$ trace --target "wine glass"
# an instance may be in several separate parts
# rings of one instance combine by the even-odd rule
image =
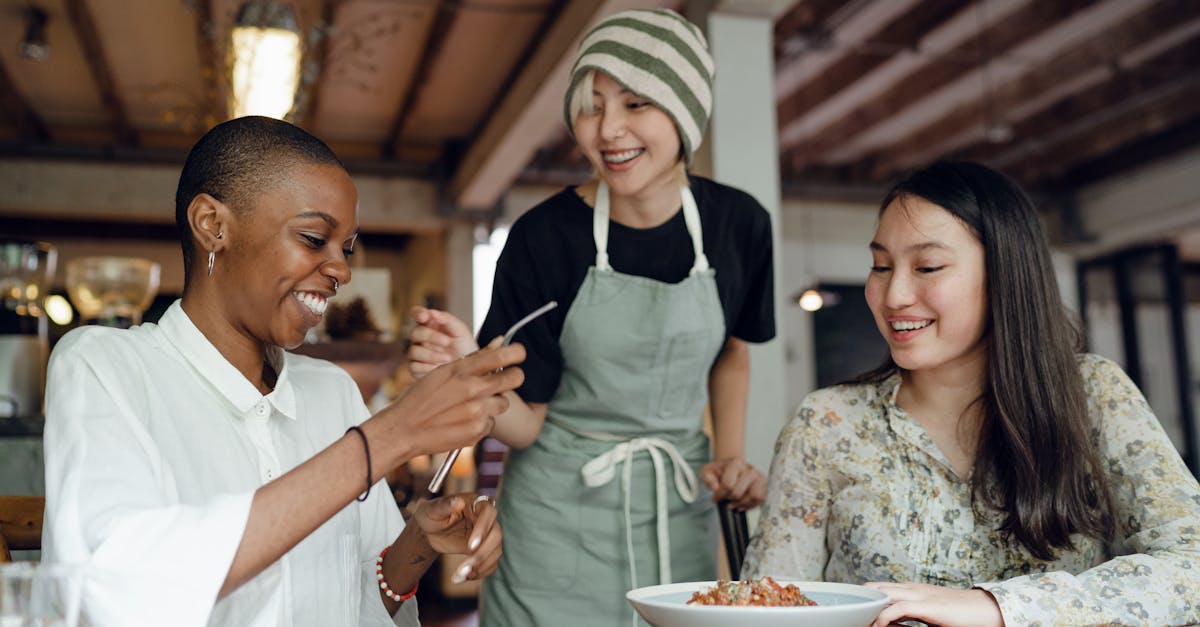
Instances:
[[[73,565],[30,562],[15,562],[0,565],[0,627],[77,627],[79,618],[83,579],[81,569]]]

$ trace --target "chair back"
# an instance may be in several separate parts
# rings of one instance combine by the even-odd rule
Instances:
[[[749,540],[746,512],[732,509],[730,501],[722,500],[717,505],[721,526],[722,535],[730,572],[731,579],[736,580],[740,579],[740,572]]]
[[[41,550],[42,526],[46,499],[42,496],[0,496],[0,563],[13,561],[10,550]]]

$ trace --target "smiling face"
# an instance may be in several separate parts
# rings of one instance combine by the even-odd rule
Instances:
[[[358,230],[356,189],[349,175],[340,167],[328,165],[297,164],[287,182],[260,192],[249,207],[237,213],[228,230],[229,248],[217,257],[220,274],[213,277],[220,290],[225,316],[234,328],[262,343],[292,348],[303,342],[306,332],[321,321],[328,299],[335,293],[337,286],[349,283],[351,275],[347,257],[353,252]]]
[[[675,124],[669,116],[648,100],[625,89],[605,73],[596,71],[592,83],[592,108],[585,107],[575,118],[573,129],[578,146],[591,163],[595,171],[608,185],[613,195],[636,197],[653,193],[662,185],[675,185],[675,168],[681,157],[681,143]]]
[[[981,368],[985,358],[988,308],[984,252],[982,244],[966,225],[943,208],[918,197],[907,195],[892,201],[881,214],[875,237],[870,245],[873,262],[866,286],[866,297],[880,331],[890,347],[892,358],[899,367],[909,371],[943,371],[960,367]]]

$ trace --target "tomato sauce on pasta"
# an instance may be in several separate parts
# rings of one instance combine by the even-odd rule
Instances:
[[[798,587],[793,584],[781,585],[769,576],[757,580],[739,581],[719,580],[711,587],[694,593],[688,604],[705,605],[782,607],[813,606],[818,605],[802,593]]]

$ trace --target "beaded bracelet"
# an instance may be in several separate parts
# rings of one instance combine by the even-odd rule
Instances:
[[[379,582],[380,589],[384,592],[385,596],[397,602],[403,602],[413,597],[417,592],[419,585],[419,579],[410,591],[404,594],[399,594],[393,591],[385,580],[383,573],[383,561],[385,556],[390,548],[390,546],[386,546],[380,553],[376,560],[376,575]]]

